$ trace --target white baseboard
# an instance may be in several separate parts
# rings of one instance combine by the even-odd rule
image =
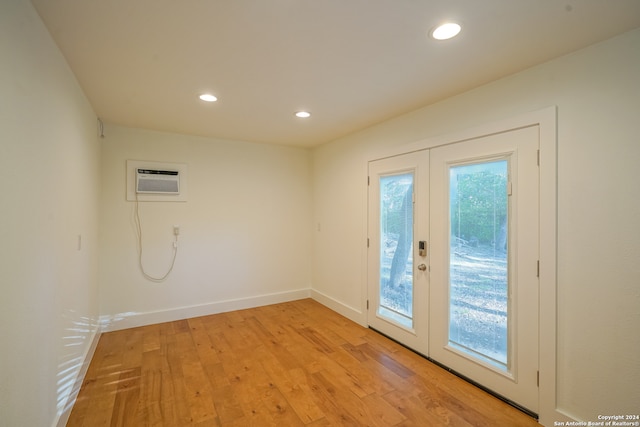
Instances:
[[[310,293],[312,298],[323,305],[357,323],[363,326],[366,326],[366,314],[360,310],[345,304],[316,290],[311,289]]]
[[[105,315],[100,317],[101,331],[107,332],[154,324],[167,322],[232,311],[291,301],[311,297],[310,289],[300,289],[291,291],[262,295],[251,297],[215,302],[205,304],[141,313],[135,312],[121,313],[114,315]]]
[[[88,369],[96,349],[101,333],[100,327],[98,325],[91,335],[89,344],[82,358],[82,363],[79,368],[72,388],[65,400],[61,410],[57,415],[52,424],[53,427],[62,427],[66,426],[73,407],[76,401],[78,394],[83,383]]]

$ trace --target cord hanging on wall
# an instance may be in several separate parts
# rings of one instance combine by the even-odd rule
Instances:
[[[154,282],[163,282],[169,275],[172,271],[174,267],[178,251],[178,243],[179,227],[174,225],[173,229],[174,239],[173,245],[173,257],[168,271],[162,277],[156,277],[149,274],[145,271],[143,260],[143,245],[142,228],[139,210],[139,205],[140,203],[136,192],[135,215],[135,221],[137,238],[138,248],[138,262],[141,273],[147,279]]]

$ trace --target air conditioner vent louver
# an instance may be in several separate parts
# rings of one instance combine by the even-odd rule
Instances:
[[[178,171],[150,169],[136,169],[136,192],[139,193],[164,194],[180,194],[180,177]]]

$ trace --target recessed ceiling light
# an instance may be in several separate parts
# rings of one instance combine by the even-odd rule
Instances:
[[[215,95],[207,94],[203,94],[199,96],[200,99],[207,102],[213,102],[217,101],[217,97],[213,96]]]
[[[432,37],[437,40],[445,40],[450,39],[454,37],[459,34],[461,30],[461,27],[458,23],[449,22],[440,25],[434,29],[431,33]]]
[[[301,118],[307,118],[311,116],[311,113],[310,113],[306,111],[300,111],[295,113],[296,117]]]

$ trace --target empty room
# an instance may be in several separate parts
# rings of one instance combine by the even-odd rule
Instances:
[[[0,177],[2,183],[0,281],[0,425],[9,427],[116,426],[305,426],[354,425],[387,426],[503,426],[640,425],[640,202],[637,172],[640,158],[640,2],[633,0],[309,1],[3,0],[0,5]]]

